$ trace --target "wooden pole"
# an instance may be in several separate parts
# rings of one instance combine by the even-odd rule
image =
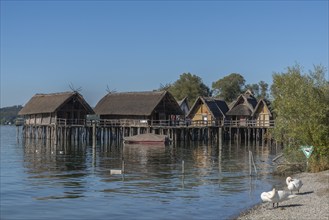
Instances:
[[[92,131],[93,139],[93,148],[97,147],[96,146],[96,124],[93,120],[93,127]]]
[[[125,170],[125,163],[123,159],[122,161],[122,174],[124,174]]]
[[[222,127],[219,127],[218,132],[218,138],[219,146],[223,145],[222,144]]]

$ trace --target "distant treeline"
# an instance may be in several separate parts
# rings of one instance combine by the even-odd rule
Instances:
[[[15,124],[15,121],[17,117],[18,113],[23,107],[24,106],[18,105],[15,106],[0,108],[0,124],[5,125]]]

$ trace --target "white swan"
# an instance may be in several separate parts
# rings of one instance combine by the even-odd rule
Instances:
[[[299,189],[301,188],[303,184],[301,180],[297,179],[294,179],[290,177],[287,177],[286,180],[287,187],[291,192],[292,194],[292,191],[298,191],[299,194]]]
[[[273,209],[276,202],[278,208],[278,203],[291,198],[295,197],[297,195],[292,195],[288,192],[282,191],[281,190],[277,191],[274,187],[273,190],[268,192],[265,192],[261,193],[261,198],[263,202],[272,202],[273,204]]]

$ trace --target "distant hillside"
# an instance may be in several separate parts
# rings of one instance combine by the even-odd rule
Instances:
[[[17,117],[18,113],[22,108],[22,106],[20,105],[16,106],[14,106],[8,107],[0,108],[0,124],[14,124]]]

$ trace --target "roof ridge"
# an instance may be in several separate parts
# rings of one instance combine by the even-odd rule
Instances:
[[[69,94],[73,94],[77,92],[73,92],[67,91],[65,92],[61,92],[47,93],[36,93],[35,96],[47,96],[60,95]]]
[[[129,91],[127,92],[119,92],[109,93],[109,95],[114,95],[129,94],[147,94],[158,93],[160,94],[165,92],[167,91]]]

